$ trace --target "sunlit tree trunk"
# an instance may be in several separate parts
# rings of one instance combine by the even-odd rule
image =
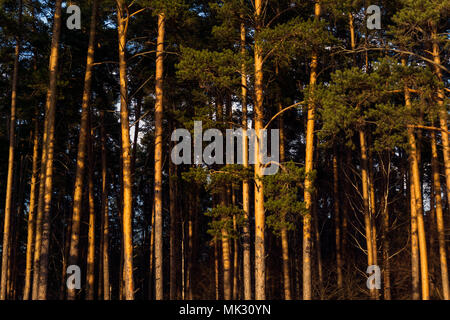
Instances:
[[[410,200],[411,222],[411,264],[412,286],[412,300],[420,300],[420,271],[419,254],[418,233],[417,210],[416,211],[415,199],[414,186],[412,176],[411,169],[410,167],[409,182]]]
[[[439,113],[440,124],[443,149],[445,172],[447,195],[447,199],[448,205],[450,208],[450,144],[448,134],[448,121],[447,123],[448,113],[447,108],[444,102],[445,96],[443,89],[439,86],[437,90],[437,101],[440,108]],[[435,73],[441,84],[443,81],[442,72],[439,66],[441,65],[440,50],[438,41],[437,28],[436,24],[434,22],[432,25],[432,30],[433,50],[432,49],[435,71]]]
[[[307,212],[303,217],[303,300],[312,300],[311,273],[311,253],[312,249],[311,242],[311,218],[313,191],[314,184],[312,175],[313,169],[314,143],[315,106],[313,100],[308,103],[307,119],[306,138],[305,165],[305,170],[306,176],[304,186],[304,200]],[[314,87],[317,81],[317,76],[318,58],[317,54],[314,50],[311,57],[310,72],[310,90],[314,90]],[[315,1],[315,20],[319,19],[321,12],[321,5],[320,0]]]
[[[14,166],[15,138],[16,116],[17,90],[19,67],[19,59],[21,42],[20,35],[17,35],[15,39],[16,43],[15,48],[13,73],[12,78],[11,105],[9,133],[9,147],[8,168],[6,186],[6,193],[4,217],[3,234],[2,257],[1,282],[0,287],[0,300],[6,300],[7,282],[7,277],[8,255],[10,240],[10,226],[12,207],[13,186]],[[19,0],[18,21],[19,31],[21,27],[22,15],[22,1]]]
[[[259,43],[255,42],[254,48],[255,96],[254,110],[255,114],[254,119],[256,135],[255,144],[255,204],[255,300],[265,300],[265,245],[264,237],[265,223],[264,200],[264,187],[262,181],[263,168],[260,150],[261,149],[263,122],[264,118],[263,103],[264,96],[263,91],[263,62],[262,49]],[[263,1],[259,0],[255,0],[255,34],[257,35],[261,30],[263,22]]]
[[[33,120],[35,126],[34,130],[33,149],[33,154],[32,175],[30,185],[30,197],[28,217],[27,234],[26,261],[24,291],[23,296],[23,300],[29,300],[30,298],[31,279],[32,263],[34,243],[35,216],[36,200],[36,191],[38,172],[38,160],[39,138],[38,116],[38,112],[36,112],[35,119]]]
[[[156,61],[156,86],[155,91],[156,95],[155,112],[155,174],[154,199],[155,211],[155,296],[156,300],[163,300],[163,251],[162,228],[162,155],[163,143],[162,138],[163,130],[162,126],[163,114],[163,66],[165,23],[165,17],[164,13],[158,13],[158,29]]]
[[[361,170],[362,190],[364,217],[365,233],[367,253],[367,260],[368,266],[374,265],[374,254],[373,231],[371,215],[369,190],[370,186],[369,187],[368,154],[366,140],[366,135],[363,128],[360,128],[358,132],[359,134],[360,146]],[[349,22],[351,41],[351,46],[352,50],[356,50],[356,42],[354,20],[353,14],[349,12]],[[372,299],[376,299],[378,296],[376,289],[370,289],[370,295]],[[356,64],[356,57],[355,62]]]
[[[429,284],[428,267],[426,242],[423,218],[423,204],[418,160],[417,149],[417,144],[413,129],[412,127],[408,127],[408,142],[410,149],[410,155],[409,162],[410,160],[412,187],[414,192],[414,199],[415,213],[416,217],[412,216],[412,220],[417,220],[417,229],[419,246],[419,250],[422,290],[422,300],[429,300]],[[405,83],[404,94],[406,107],[411,110],[412,106],[409,89]],[[402,65],[406,67],[406,59],[402,57]],[[411,210],[411,214],[413,214],[413,210]]]
[[[245,216],[243,227],[243,277],[244,299],[247,300],[251,300],[252,296],[251,285],[250,237],[250,227],[249,223],[250,213],[250,196],[249,183],[247,179],[244,179],[242,191],[243,199],[243,208]],[[248,126],[247,119],[247,72],[244,60],[241,65],[241,93],[242,115],[243,145],[243,165],[246,169],[248,166],[248,150],[247,127]],[[241,22],[240,26],[241,54],[243,60],[246,56],[246,29],[243,21],[244,19],[244,15],[242,12],[240,16]]]
[[[123,230],[124,254],[124,280],[125,296],[126,300],[134,300],[133,262],[133,249],[132,226],[132,185],[131,162],[131,152],[129,126],[127,80],[127,65],[125,56],[126,44],[126,38],[129,16],[125,16],[125,5],[124,0],[117,0],[118,39],[120,86],[120,120],[121,124],[122,156],[123,204],[122,222]]]
[[[39,270],[37,298],[44,301],[47,297],[48,260],[49,254],[50,228],[50,215],[52,194],[53,174],[54,140],[56,104],[57,94],[57,73],[59,50],[58,51],[61,26],[61,0],[55,1],[55,8],[52,41],[49,68],[50,73],[49,82],[49,86],[47,94],[46,109],[47,126],[46,129],[46,139],[44,143],[43,149],[45,149],[45,174],[43,200],[42,224],[41,245],[39,261]]]
[[[439,162],[437,150],[436,135],[435,131],[431,131],[431,138],[432,160],[432,169],[434,192],[434,201],[436,216],[436,221],[437,227],[439,248],[441,271],[441,277],[443,293],[445,301],[450,299],[447,259],[445,236],[445,232],[443,212],[441,193],[441,186],[439,174]],[[433,201],[431,205],[433,206]]]
[[[374,245],[373,246],[372,226],[370,214],[369,191],[368,162],[367,153],[366,138],[364,130],[360,128],[359,133],[360,142],[361,162],[361,171],[362,187],[363,205],[364,211],[365,233],[367,252],[367,259],[368,267],[375,264],[373,251]],[[376,299],[378,295],[376,289],[370,289],[370,295],[372,299]]]

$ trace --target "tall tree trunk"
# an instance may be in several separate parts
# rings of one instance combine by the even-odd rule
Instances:
[[[410,160],[412,185],[414,192],[414,201],[416,218],[412,216],[412,220],[417,219],[418,243],[419,241],[421,279],[422,285],[422,300],[429,300],[429,286],[428,265],[425,232],[423,218],[423,204],[418,160],[417,149],[417,144],[413,129],[412,127],[408,127],[408,142],[410,149]],[[405,82],[404,94],[406,107],[410,110],[412,107],[409,88]],[[402,57],[402,65],[406,67],[406,59]],[[411,214],[413,214],[413,210],[411,210]]]
[[[367,252],[367,260],[368,266],[375,265],[374,257],[373,248],[372,223],[370,215],[369,189],[368,164],[366,140],[364,129],[360,129],[359,132],[360,143],[361,161],[361,173],[363,197],[364,218],[365,224],[365,233]],[[370,295],[372,299],[376,299],[378,296],[377,289],[370,289]]]
[[[20,34],[18,34],[15,39],[16,43],[15,47],[14,66],[12,78],[11,106],[9,134],[9,148],[8,167],[6,187],[6,193],[4,217],[3,244],[2,247],[2,264],[0,290],[0,300],[6,300],[7,280],[8,255],[10,239],[10,226],[13,191],[14,162],[15,142],[16,112],[18,75],[19,71],[19,60],[21,41]],[[18,17],[18,30],[21,30],[22,14],[22,0],[19,0]]]
[[[439,163],[437,149],[436,139],[436,135],[435,131],[431,131],[431,138],[432,160],[432,169],[434,192],[434,200],[436,216],[436,220],[438,236],[439,248],[441,271],[441,277],[443,294],[445,300],[449,300],[450,298],[447,259],[445,237],[445,233],[443,211],[441,193],[441,186],[439,174]],[[433,202],[431,204],[433,207]]]
[[[24,291],[23,296],[23,300],[29,300],[30,296],[31,280],[32,263],[34,243],[35,214],[36,200],[36,190],[38,171],[38,160],[39,138],[38,116],[38,112],[36,110],[35,118],[33,121],[35,126],[34,130],[33,149],[33,156],[32,173],[30,185],[30,197],[28,217],[27,234],[26,261]]]
[[[244,299],[247,300],[252,300],[251,279],[250,234],[250,197],[249,180],[244,179],[242,188],[244,217],[243,232],[243,277]],[[248,124],[247,119],[247,72],[245,62],[242,62],[241,67],[241,93],[242,115],[243,145],[243,165],[246,169],[248,166],[248,147],[247,128]],[[244,13],[240,13],[241,22],[240,26],[241,54],[243,60],[246,56],[246,30],[244,22]]]
[[[414,186],[412,176],[412,171],[410,167],[409,181],[410,199],[411,223],[411,263],[412,285],[412,300],[420,300],[420,274],[419,251],[418,236],[418,232],[417,211],[415,203],[415,197]]]
[[[366,143],[366,135],[363,128],[359,128],[359,132],[361,159],[361,176],[362,182],[364,219],[366,244],[367,250],[367,261],[369,266],[375,264],[374,257],[375,259],[374,248],[375,248],[373,234],[374,230],[372,224],[369,190],[370,188],[368,164],[368,155]],[[349,22],[351,41],[351,46],[352,50],[356,50],[356,38],[355,33],[354,18],[352,13],[349,13]],[[378,294],[375,288],[370,290],[370,295],[372,299],[378,299]],[[355,65],[356,63],[356,55],[355,57]],[[368,61],[366,63],[367,66]]]
[[[33,262],[33,271],[32,294],[32,299],[34,300],[38,299],[39,277],[40,254],[41,250],[42,234],[42,227],[43,213],[44,199],[45,183],[44,185],[45,175],[45,167],[47,156],[47,152],[45,142],[47,138],[47,131],[46,129],[48,121],[47,117],[45,117],[42,138],[41,163],[39,177],[39,186],[38,199],[37,214],[36,218],[34,247]]]
[[[80,131],[78,144],[77,159],[75,182],[74,191],[73,204],[72,221],[69,256],[69,265],[74,265],[78,264],[79,249],[80,227],[82,205],[83,183],[85,169],[87,141],[88,137],[89,111],[89,105],[91,93],[92,74],[94,61],[96,26],[96,19],[98,0],[94,0],[92,7],[89,40],[83,93]],[[74,300],[77,293],[75,289],[68,289],[67,295],[69,300]]]
[[[255,180],[255,267],[255,300],[264,300],[266,296],[265,289],[265,243],[264,238],[265,223],[264,200],[264,187],[262,181],[263,169],[261,153],[262,132],[264,116],[263,102],[264,98],[263,87],[263,62],[262,49],[259,43],[255,42],[254,48],[255,96],[255,102],[254,106],[255,114],[254,118],[256,135],[255,144],[255,172],[254,176]],[[255,34],[257,35],[263,26],[263,1],[259,0],[255,0]]]
[[[118,40],[120,84],[120,118],[121,126],[122,156],[123,204],[123,211],[122,215],[123,219],[124,261],[125,300],[134,300],[133,262],[132,215],[132,186],[131,161],[131,152],[129,126],[127,80],[127,66],[125,54],[126,46],[126,38],[129,16],[125,16],[125,5],[124,0],[117,0],[117,7],[118,31]]]
[[[164,298],[163,293],[163,250],[162,227],[162,160],[163,143],[162,138],[163,130],[162,126],[163,114],[163,77],[164,65],[163,65],[165,26],[165,16],[163,12],[158,14],[158,34],[157,41],[156,64],[156,86],[155,91],[156,95],[155,112],[155,179],[154,193],[155,219],[155,290],[156,300],[161,300]]]
[[[437,92],[437,101],[440,108],[439,110],[439,114],[443,151],[445,171],[446,185],[447,193],[446,191],[448,205],[450,208],[450,144],[448,134],[448,121],[447,123],[448,113],[447,108],[444,102],[445,98],[445,95],[442,87],[438,87]],[[442,72],[439,66],[441,65],[440,52],[439,44],[438,42],[437,27],[434,22],[432,25],[432,29],[433,51],[432,49],[435,72],[435,73],[440,83],[444,82],[443,81]]]
[[[39,262],[38,293],[37,299],[41,300],[45,300],[47,296],[48,261],[49,255],[50,233],[50,217],[52,193],[53,175],[54,140],[55,122],[55,118],[57,94],[57,71],[59,52],[59,42],[61,27],[61,0],[57,0],[55,4],[55,9],[52,41],[49,67],[50,73],[49,87],[47,95],[46,108],[46,118],[48,118],[46,132],[47,130],[46,140],[44,141],[45,157],[45,169],[44,194],[42,224],[41,246]]]
[[[308,104],[306,136],[305,167],[305,172],[306,174],[304,186],[304,200],[307,212],[303,218],[303,300],[312,300],[311,273],[311,217],[313,193],[312,191],[314,184],[312,177],[314,150],[314,135],[315,113],[315,106],[312,100]],[[313,92],[317,80],[318,57],[317,54],[314,50],[311,57],[310,72],[310,87]],[[320,19],[321,9],[321,5],[320,0],[315,1],[315,20]]]
[[[34,131],[33,150],[33,154],[32,175],[30,185],[30,198],[28,218],[27,233],[26,265],[25,274],[25,280],[24,289],[23,300],[30,300],[31,277],[34,242],[35,214],[36,202],[36,190],[38,170],[38,160],[39,138],[38,115],[37,108],[34,121],[35,127]]]

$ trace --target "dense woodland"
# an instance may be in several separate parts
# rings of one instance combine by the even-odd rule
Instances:
[[[72,1],[52,0],[0,0],[0,172],[1,300],[84,299],[88,300],[175,299],[450,299],[448,268],[450,236],[450,147],[448,121],[450,0],[94,0]],[[263,175],[264,165],[261,154],[255,151],[254,164],[249,163],[248,140],[243,139],[243,163],[175,164],[171,159],[173,129],[184,128],[192,132],[196,121],[202,121],[203,128],[256,130],[256,150],[261,149],[262,129],[279,129],[279,169],[276,175]],[[382,287],[369,289],[367,267],[379,266]],[[81,28],[68,28],[72,13],[66,11],[71,4],[81,8]],[[368,9],[371,4],[381,8],[379,28],[369,28],[368,20],[376,19]],[[66,285],[74,270],[72,266],[80,266],[81,289]]]

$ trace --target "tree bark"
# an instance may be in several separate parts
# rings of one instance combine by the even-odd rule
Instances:
[[[158,14],[158,33],[157,42],[156,65],[156,86],[155,91],[156,95],[155,112],[155,184],[154,189],[155,221],[155,296],[156,300],[161,300],[164,298],[163,293],[163,250],[162,227],[162,160],[163,162],[162,155],[163,144],[162,138],[163,130],[162,126],[163,114],[163,69],[165,25],[165,16],[163,12]]]
[[[132,186],[131,161],[131,154],[129,124],[127,77],[127,64],[125,55],[126,45],[126,38],[129,15],[125,16],[125,5],[124,0],[117,0],[117,7],[118,31],[118,40],[120,84],[120,120],[121,124],[122,156],[123,205],[123,211],[122,215],[123,221],[124,263],[124,280],[125,296],[126,300],[134,300],[133,262],[132,215]]]
[[[311,273],[311,214],[313,203],[312,205],[314,183],[312,175],[313,170],[314,144],[315,107],[314,103],[311,99],[308,104],[306,138],[305,165],[305,172],[306,176],[304,186],[304,200],[307,212],[303,217],[303,300],[312,300]],[[318,58],[317,54],[314,50],[311,57],[310,72],[310,90],[314,91],[314,87],[317,81],[317,76]],[[317,21],[320,17],[321,11],[321,5],[320,0],[315,1],[315,18]]]
[[[248,179],[244,179],[242,188],[244,217],[243,232],[243,277],[244,299],[250,301],[252,297],[251,284],[250,237],[250,227],[249,223],[250,213],[250,192]],[[242,62],[241,67],[241,93],[242,115],[243,145],[243,164],[244,168],[248,168],[248,147],[247,128],[248,124],[247,119],[247,74],[245,62]],[[246,30],[244,22],[244,15],[242,12],[240,15],[241,22],[240,26],[241,54],[243,60],[246,56],[246,51],[245,47],[246,43]]]
[[[255,92],[255,103],[254,107],[255,113],[255,129],[256,133],[255,154],[255,172],[254,176],[255,180],[255,300],[264,300],[266,296],[265,291],[265,245],[264,237],[265,223],[264,200],[264,187],[262,182],[263,168],[260,149],[261,149],[262,133],[264,116],[263,105],[264,94],[263,93],[263,62],[262,49],[257,41],[254,46]],[[263,18],[262,14],[263,8],[263,1],[259,0],[255,0],[255,34],[259,33],[262,27]]]
[[[448,272],[447,261],[446,245],[445,240],[445,232],[443,212],[441,193],[441,186],[439,174],[439,162],[437,150],[436,137],[436,133],[433,131],[431,131],[431,138],[432,160],[432,169],[434,192],[434,201],[436,216],[436,220],[438,236],[439,250],[440,261],[441,269],[441,277],[443,294],[446,301],[450,299]],[[433,206],[433,201],[431,205]]]

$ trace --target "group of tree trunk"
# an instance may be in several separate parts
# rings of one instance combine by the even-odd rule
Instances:
[[[5,25],[0,26],[1,107],[4,124],[0,125],[0,147],[6,166],[0,165],[4,211],[0,211],[2,231],[0,300],[93,299],[258,299],[450,299],[447,252],[450,220],[450,148],[448,122],[448,1],[426,0],[417,4],[412,0],[381,1],[383,29],[369,30],[365,1],[306,0],[302,1],[229,0],[219,1],[140,1],[112,0],[68,1],[9,0],[0,2]],[[195,120],[220,131],[242,128],[242,163],[221,162],[174,165],[170,154],[176,143],[171,132],[179,127],[195,131]],[[278,174],[264,177],[264,129],[280,129]],[[66,7],[72,3],[81,6],[82,30],[66,29]],[[381,287],[367,286],[370,266],[379,266]],[[249,148],[248,129],[256,130],[254,149]],[[73,275],[81,277],[81,288],[68,285]]]

